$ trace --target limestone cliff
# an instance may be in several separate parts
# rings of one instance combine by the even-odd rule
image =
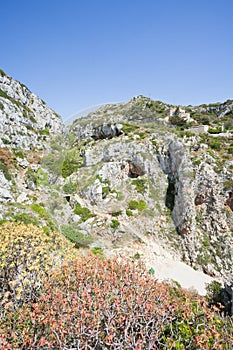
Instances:
[[[109,106],[104,106],[87,117],[76,121],[70,128],[70,132],[74,133],[77,143],[85,143],[81,150],[84,168],[74,177],[75,181],[83,183],[83,176],[89,174],[88,184],[80,187],[80,194],[90,203],[106,208],[108,212],[120,210],[119,221],[124,233],[123,223],[127,220],[138,234],[149,232],[156,237],[161,236],[172,247],[176,247],[184,261],[212,276],[223,276],[228,280],[232,280],[232,209],[231,205],[232,191],[232,101],[210,105],[181,107],[167,105],[139,96],[128,103]],[[125,216],[129,209],[130,200],[145,201],[148,211],[134,212],[130,217]],[[107,180],[110,191],[106,197],[102,192],[106,185]],[[114,198],[114,192],[123,192],[124,198]],[[97,230],[101,231],[101,224]]]
[[[61,118],[56,113],[46,106],[44,102],[27,88],[26,86],[15,80],[2,71],[0,71],[0,117],[1,121],[0,128],[0,147],[9,146],[22,149],[43,148],[45,147],[45,137],[50,134],[60,134],[63,128]]]

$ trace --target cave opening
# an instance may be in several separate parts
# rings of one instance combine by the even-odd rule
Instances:
[[[166,194],[165,203],[166,207],[172,211],[174,207],[175,203],[175,181],[171,179],[168,176],[168,186]]]

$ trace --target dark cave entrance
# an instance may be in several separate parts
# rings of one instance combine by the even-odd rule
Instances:
[[[170,180],[168,176],[168,186],[166,194],[165,203],[166,207],[172,211],[174,207],[175,203],[175,192],[176,194],[175,186],[175,181],[171,179]]]

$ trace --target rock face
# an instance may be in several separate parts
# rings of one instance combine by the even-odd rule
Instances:
[[[121,208],[122,212],[127,209],[127,202],[118,200],[111,192],[105,196],[103,189],[108,184],[109,189],[126,194],[127,199],[144,200],[154,216],[146,221],[153,225],[150,231],[156,238],[163,230],[167,233],[162,235],[171,241],[171,246],[175,245],[175,239],[183,260],[195,268],[201,268],[205,273],[215,277],[223,276],[225,280],[231,281],[233,252],[231,239],[232,221],[232,181],[231,130],[232,102],[228,101],[222,104],[183,108],[163,105],[159,102],[154,103],[145,98],[140,97],[132,100],[127,104],[121,106],[105,107],[84,119],[78,120],[71,126],[71,131],[75,133],[78,141],[85,140],[85,148],[82,152],[84,171],[88,169],[101,179],[94,181],[88,186],[84,186],[81,191],[83,197],[94,205],[105,206],[111,213],[111,207]],[[191,121],[194,127],[198,128],[200,121],[206,121],[210,124],[202,127],[206,134],[177,131],[176,124],[184,129],[185,123],[188,131]],[[120,122],[122,134],[111,134],[110,140],[101,133],[105,125],[115,125]],[[139,212],[138,220],[131,218],[134,223],[135,232],[142,232],[142,216]],[[218,136],[219,126],[223,125],[227,132]],[[88,143],[95,132],[95,143]],[[80,172],[77,181],[82,182],[83,176]],[[221,150],[220,143],[224,144],[225,153]],[[170,126],[169,116],[175,118]],[[137,179],[137,185],[133,183],[133,179]],[[144,184],[139,191],[139,184]],[[208,133],[209,128],[213,133]]]
[[[28,89],[28,88],[4,73],[5,72],[0,71],[0,117],[1,121],[0,128],[0,147],[10,144],[13,147],[23,149],[38,148],[43,148],[45,143],[45,137],[50,134],[58,134],[62,133],[63,126],[60,118],[56,113],[46,106],[46,104]]]
[[[43,187],[47,180],[48,174],[41,172],[39,163],[44,152],[49,152],[51,148],[50,142],[63,133],[63,124],[61,118],[45,104],[42,100],[29,90],[26,86],[15,80],[0,70],[0,197],[1,219],[8,219],[15,218],[19,214],[21,218],[32,214],[26,213],[26,208],[33,203],[32,199],[38,189],[41,175]],[[41,192],[45,194],[45,188],[41,188]]]
[[[195,230],[195,214],[194,201],[189,199],[194,198],[194,190],[192,185],[194,180],[194,170],[190,158],[189,158],[184,146],[181,142],[171,141],[168,146],[164,156],[164,149],[159,155],[160,163],[165,174],[168,174],[168,187],[166,195],[166,204],[169,209],[171,209],[171,215],[177,230],[182,235],[189,234]]]
[[[11,185],[10,181],[7,180],[2,172],[0,172],[0,202],[9,202],[13,201],[13,198],[10,190],[11,186]]]

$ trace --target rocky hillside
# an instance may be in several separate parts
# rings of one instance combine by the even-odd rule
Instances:
[[[99,254],[129,256],[134,260],[142,260],[153,272],[159,265],[162,270],[163,261],[184,261],[194,269],[222,281],[231,282],[233,275],[232,267],[233,257],[232,241],[233,195],[232,183],[233,161],[232,157],[233,101],[208,105],[183,107],[170,105],[139,96],[124,104],[106,105],[84,118],[79,119],[64,130],[60,117],[49,108],[23,85],[1,72],[0,77],[0,138],[0,209],[1,221],[12,221],[35,224],[48,233],[58,229],[79,248],[88,248]]]
[[[13,148],[29,150],[35,148],[41,149],[45,148],[46,138],[49,134],[58,134],[62,133],[62,125],[61,118],[56,113],[46,106],[45,102],[43,101],[34,94],[24,85],[13,79],[1,70],[0,71],[0,117],[1,121],[0,130],[0,147],[4,147],[5,145],[9,145]]]
[[[200,268],[206,273],[212,276],[223,276],[231,281],[232,275],[232,176],[233,162],[232,155],[233,101],[228,101],[221,104],[182,107],[169,105],[140,96],[125,104],[105,106],[85,119],[77,120],[70,128],[70,133],[74,133],[74,146],[80,148],[83,164],[78,173],[73,174],[70,178],[78,187],[79,195],[93,207],[102,208],[101,212],[110,215],[109,221],[120,223],[114,233],[118,240],[134,233],[144,241],[146,237],[156,237],[166,241],[179,252],[182,259],[198,270]],[[98,234],[110,235],[110,230],[103,223],[99,223]]]

